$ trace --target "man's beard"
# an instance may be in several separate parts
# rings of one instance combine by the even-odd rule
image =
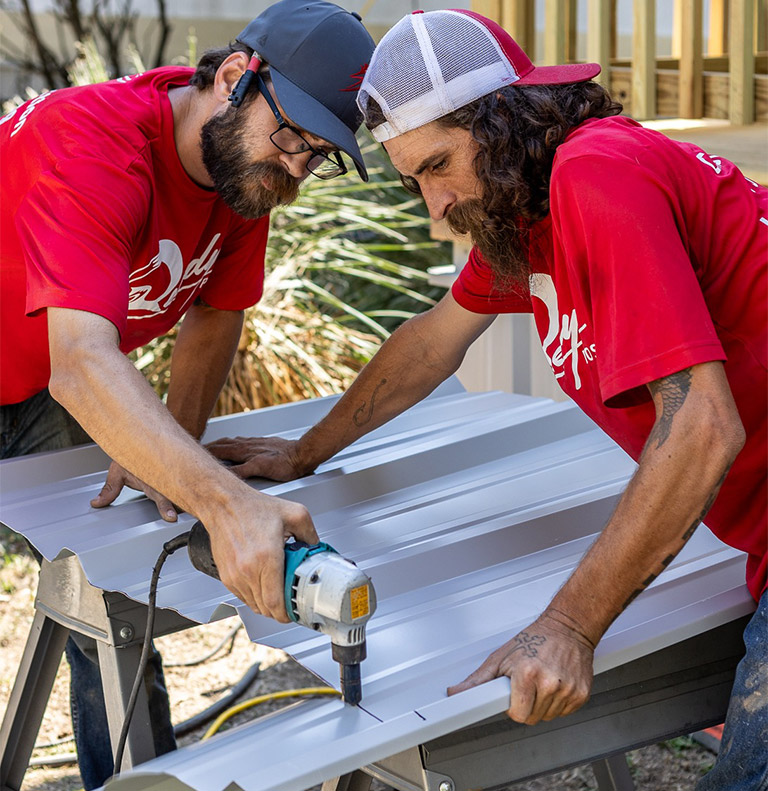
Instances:
[[[512,291],[528,293],[528,280],[530,272],[530,266],[527,253],[528,227],[510,218],[490,217],[484,206],[482,199],[472,198],[457,203],[449,212],[446,219],[451,230],[458,235],[469,234],[473,243],[491,268],[494,275],[494,285],[501,291]]]
[[[290,204],[297,198],[299,190],[299,182],[282,167],[275,162],[251,162],[246,155],[244,141],[247,134],[247,116],[241,109],[230,107],[225,112],[210,119],[203,126],[201,132],[201,145],[203,161],[216,191],[229,208],[246,219],[254,219],[262,216],[278,205]],[[265,179],[270,188],[264,186]]]

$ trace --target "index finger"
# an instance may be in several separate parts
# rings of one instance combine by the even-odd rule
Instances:
[[[537,702],[537,692],[535,684],[531,682],[522,682],[514,677],[511,678],[510,704],[507,714],[514,722],[524,723],[529,720]]]
[[[488,682],[494,679],[496,676],[495,672],[489,667],[483,665],[473,672],[461,682],[448,688],[447,695],[451,696],[468,689]]]

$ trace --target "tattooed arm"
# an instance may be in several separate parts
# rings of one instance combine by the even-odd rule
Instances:
[[[591,690],[593,650],[614,619],[663,571],[684,546],[713,503],[729,469],[744,442],[744,433],[721,362],[698,365],[649,384],[656,410],[656,420],[645,447],[636,472],[607,525],[565,585],[537,621],[491,655],[479,669],[459,685],[448,690],[451,694],[501,675],[510,675],[512,688],[509,717],[530,724],[571,713],[585,703]]]
[[[320,464],[368,432],[384,424],[424,398],[458,369],[469,346],[492,322],[495,316],[472,313],[459,306],[449,292],[434,308],[410,319],[394,332],[327,416],[298,440],[290,441],[276,437],[254,438],[227,438],[212,443],[207,447],[217,457],[240,463],[231,470],[243,477],[261,476],[279,480],[289,480],[310,473]]]

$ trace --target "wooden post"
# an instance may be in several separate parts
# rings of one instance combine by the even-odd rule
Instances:
[[[656,39],[655,3],[644,0],[633,0],[633,42],[632,65],[632,96],[631,103],[632,115],[635,119],[644,120],[656,118],[656,81],[655,77]]]
[[[544,27],[544,62],[549,65],[554,65],[564,63],[566,59],[566,8],[562,0],[546,0],[545,6]]]
[[[703,64],[702,41],[702,0],[682,0],[681,9],[681,29],[682,33],[679,80],[679,116],[685,118],[701,118],[703,111]]]
[[[610,30],[611,14],[611,0],[588,0],[587,37],[587,61],[600,63],[602,69],[601,74],[595,79],[607,88],[610,84],[610,46],[611,34]]]
[[[567,62],[575,62],[577,58],[578,32],[577,0],[566,0],[565,5],[566,46],[566,58]]]
[[[725,55],[728,51],[727,43],[728,41],[728,0],[710,0],[708,41],[707,48],[707,54],[713,56],[718,56]]]
[[[673,0],[674,4],[673,9],[673,28],[671,53],[673,58],[680,58],[682,50],[682,8],[683,0]]]
[[[534,0],[501,0],[501,26],[508,31],[533,62],[535,58],[535,5]]]
[[[472,0],[471,5],[471,10],[484,16],[502,25],[502,17],[501,0]]]
[[[756,0],[755,7],[755,46],[754,48],[756,52],[765,52],[768,48],[768,0]]]
[[[730,66],[729,113],[731,123],[739,125],[753,123],[755,114],[754,95],[754,53],[752,48],[754,39],[754,0],[731,0],[731,13],[729,42]]]

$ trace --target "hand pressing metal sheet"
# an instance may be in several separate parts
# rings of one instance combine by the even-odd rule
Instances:
[[[116,789],[193,788],[208,791],[239,787],[251,791],[296,791],[475,724],[507,710],[510,682],[502,678],[448,698],[444,690],[462,679],[493,649],[539,614],[572,571],[603,526],[636,465],[573,405],[498,393],[467,394],[448,386],[322,465],[314,475],[288,483],[251,482],[264,491],[303,503],[310,510],[321,537],[373,579],[379,607],[367,627],[368,656],[363,667],[363,709],[336,702],[308,702],[141,766],[110,784]],[[3,463],[1,521],[25,534],[49,560],[73,552],[93,585],[146,603],[150,569],[164,542],[192,526],[193,518],[183,513],[175,525],[157,520],[153,504],[130,497],[102,512],[87,505],[102,484],[107,459],[92,447]],[[615,621],[596,651],[596,671],[602,674],[740,617],[754,606],[744,586],[744,557],[701,528],[660,578]],[[325,638],[297,625],[283,627],[250,611],[215,579],[197,573],[184,552],[170,556],[159,579],[158,605],[201,623],[238,611],[252,639],[285,650],[330,684],[338,684],[337,668]],[[332,398],[213,420],[207,438],[237,434],[266,434],[277,429],[285,436],[297,436],[331,407]]]

